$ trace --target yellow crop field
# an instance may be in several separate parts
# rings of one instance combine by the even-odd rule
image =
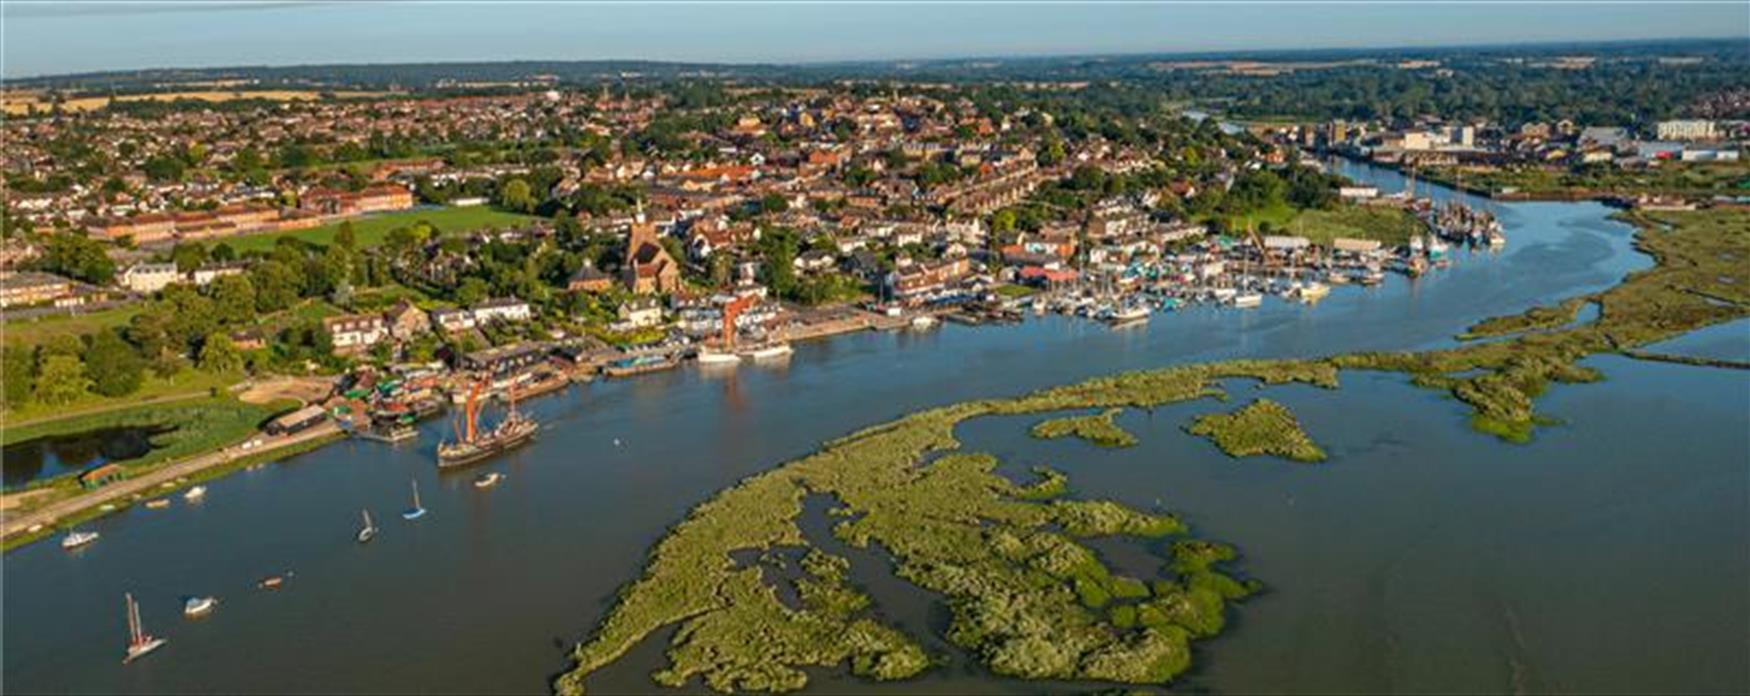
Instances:
[[[142,101],[146,100],[169,101],[188,99],[221,102],[243,99],[262,99],[278,101],[311,101],[320,99],[323,94],[331,94],[340,98],[376,97],[393,94],[388,92],[345,91],[325,92],[314,90],[258,90],[250,91],[198,90],[143,94],[70,98],[63,101],[60,106],[64,111],[77,112],[89,111],[105,107],[112,101]],[[2,98],[6,115],[28,115],[34,107],[37,111],[48,111],[53,104],[47,95],[35,92],[8,93]]]

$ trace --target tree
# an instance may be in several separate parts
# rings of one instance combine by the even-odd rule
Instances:
[[[178,271],[186,274],[192,272],[208,262],[209,258],[208,251],[204,245],[197,242],[177,243],[171,253],[171,257],[177,266]]]
[[[161,155],[149,159],[142,165],[142,169],[149,179],[161,182],[177,181],[182,178],[185,170],[185,163],[179,158]]]
[[[351,221],[342,221],[339,226],[333,239],[334,244],[339,247],[348,251],[352,251],[356,249],[356,234]]]
[[[0,386],[3,390],[4,403],[7,408],[16,408],[28,402],[33,392],[36,374],[34,351],[21,345],[0,352],[0,363],[3,363],[3,373],[0,378],[5,383]]]
[[[202,371],[218,374],[235,372],[241,370],[243,363],[243,356],[229,336],[221,332],[214,332],[206,337],[201,348],[198,360],[199,367]]]
[[[499,206],[509,210],[526,213],[534,210],[538,203],[534,197],[529,183],[521,178],[513,178],[504,184],[500,192]]]
[[[139,388],[143,379],[144,362],[137,351],[113,330],[104,330],[96,334],[85,352],[83,361],[92,380],[94,392],[109,397],[117,397],[132,393]]]
[[[300,279],[292,268],[279,261],[270,260],[257,264],[252,270],[251,277],[255,292],[256,311],[260,313],[269,313],[284,310],[299,300]]]
[[[37,401],[51,405],[63,405],[76,400],[88,392],[92,384],[85,371],[85,366],[77,356],[57,355],[49,355],[42,362],[39,369],[39,375],[35,385],[35,396]]]
[[[213,284],[210,291],[218,321],[222,324],[237,324],[249,321],[256,314],[258,300],[254,284],[248,275],[228,275],[217,278]]]
[[[106,285],[114,279],[115,267],[101,244],[82,235],[70,233],[60,233],[50,236],[44,246],[42,255],[35,263],[36,268],[98,285]]]
[[[457,303],[464,306],[471,306],[484,300],[489,292],[489,288],[484,280],[476,277],[468,277],[462,281],[455,292],[454,298]]]

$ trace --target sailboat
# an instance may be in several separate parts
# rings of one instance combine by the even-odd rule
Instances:
[[[123,664],[126,664],[147,654],[161,647],[167,643],[166,639],[154,637],[144,632],[143,626],[139,615],[138,606],[131,594],[125,594],[130,636]]]
[[[417,483],[416,480],[412,482],[412,490],[413,506],[402,513],[402,517],[406,520],[415,520],[424,516],[427,511],[421,505]]]
[[[362,544],[371,541],[374,537],[378,530],[367,510],[362,511],[364,525],[358,532],[356,536],[358,542]]]

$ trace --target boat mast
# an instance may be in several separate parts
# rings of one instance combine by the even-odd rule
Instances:
[[[143,630],[138,612],[137,604],[130,593],[125,594],[130,637],[130,646],[142,644],[143,640]]]

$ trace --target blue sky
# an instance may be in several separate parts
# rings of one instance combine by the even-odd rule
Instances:
[[[810,3],[659,2],[637,3],[399,2],[377,3],[6,3],[0,6],[5,77],[137,68],[538,59],[646,59],[715,62],[803,62],[832,60],[1437,45],[1688,37],[1744,37],[1750,24],[1750,2],[1597,4],[1559,3],[1473,4],[1448,2],[1344,3],[1043,4],[827,2]]]

